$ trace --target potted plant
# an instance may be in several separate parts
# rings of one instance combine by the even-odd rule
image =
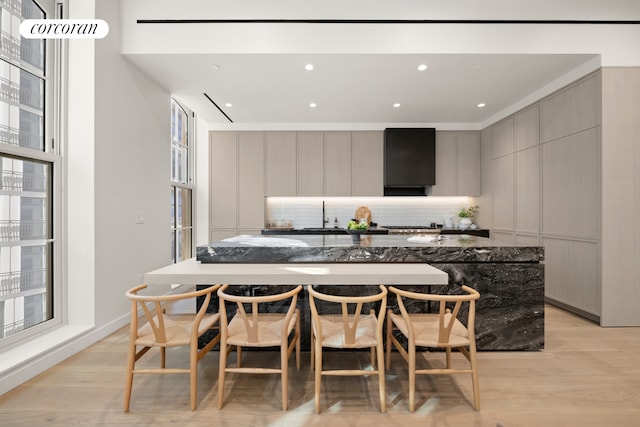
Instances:
[[[459,224],[461,229],[465,229],[469,227],[472,223],[472,219],[479,208],[476,204],[475,206],[463,207],[459,210],[458,215],[461,219]]]

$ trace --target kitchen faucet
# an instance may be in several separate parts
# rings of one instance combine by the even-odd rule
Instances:
[[[330,223],[329,222],[329,218],[325,216],[325,202],[323,199],[322,204],[322,228],[324,229],[326,224]]]

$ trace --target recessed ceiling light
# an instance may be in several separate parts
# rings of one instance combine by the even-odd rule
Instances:
[[[484,103],[480,103],[476,106],[479,108],[482,108],[486,106],[486,104]]]
[[[313,64],[309,64],[311,63],[307,64],[306,63],[305,68],[308,72],[309,71],[313,70],[314,68]]]
[[[402,105],[399,103],[394,103],[393,106],[394,108],[398,108]]]
[[[225,106],[228,107],[232,107],[232,103],[227,102],[226,104],[225,102]]]
[[[422,64],[418,66],[418,70],[421,71],[423,71],[427,69],[429,67],[425,64]]]
[[[214,71],[217,71],[221,69],[220,65],[216,64],[212,64],[211,67]]]
[[[315,102],[311,102],[309,105],[310,108],[316,108],[317,104]]]

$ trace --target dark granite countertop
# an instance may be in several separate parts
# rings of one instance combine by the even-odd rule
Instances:
[[[347,230],[344,228],[328,228],[290,228],[286,229],[278,228],[268,228],[261,231],[261,235],[302,235],[309,234],[313,235],[334,234],[347,234]],[[444,234],[467,234],[482,237],[490,237],[490,230],[486,229],[474,229],[466,230],[450,228],[442,228],[440,229],[425,229],[426,232],[438,230],[439,233]],[[375,227],[373,228],[369,228],[367,232],[369,234],[390,234],[389,229],[382,227]]]
[[[421,241],[405,235],[362,235],[358,243],[351,235],[288,235],[239,236],[197,247],[197,260],[204,262],[234,262],[243,263],[266,262],[449,262],[541,262],[544,258],[544,248],[539,246],[520,246],[486,238],[463,234],[459,235],[441,235],[437,238],[425,239]]]
[[[261,235],[306,235],[340,234],[347,235],[347,229],[343,228],[332,228],[328,227],[326,228],[302,228],[280,229],[267,228],[262,230]],[[367,230],[368,234],[388,234],[390,230],[382,228],[371,228]]]

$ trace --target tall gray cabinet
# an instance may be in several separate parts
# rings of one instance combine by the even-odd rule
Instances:
[[[584,78],[491,126],[482,133],[484,146],[491,149],[490,161],[492,205],[492,237],[519,244],[542,244],[545,248],[545,294],[548,299],[588,317],[599,319],[601,312],[601,227],[601,207],[600,72]]]
[[[210,165],[209,173],[210,183],[209,190],[210,204],[209,233],[210,241],[215,241],[245,233],[250,234],[259,233],[264,224],[264,189],[265,175],[264,156],[264,132],[211,132],[209,137]]]
[[[547,297],[599,318],[601,313],[600,235],[601,199],[601,147],[600,74],[596,73],[541,101],[540,105],[541,119],[541,192],[542,196],[541,239],[546,251]]]

